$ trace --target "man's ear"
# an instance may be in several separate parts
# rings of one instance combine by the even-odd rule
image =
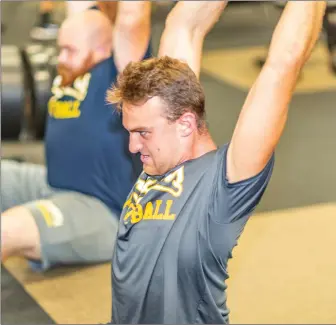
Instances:
[[[177,120],[179,135],[180,133],[181,137],[187,137],[191,135],[197,128],[197,120],[195,114],[191,112],[186,112]]]

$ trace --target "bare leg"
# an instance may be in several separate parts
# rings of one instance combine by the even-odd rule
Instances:
[[[20,255],[31,259],[38,260],[41,258],[40,239],[38,228],[33,217],[27,208],[19,206],[21,207],[15,207],[4,212],[1,217],[1,259],[4,261],[11,256]]]

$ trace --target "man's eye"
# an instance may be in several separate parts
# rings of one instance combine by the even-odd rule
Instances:
[[[148,132],[146,131],[141,131],[138,133],[142,136],[146,136]]]

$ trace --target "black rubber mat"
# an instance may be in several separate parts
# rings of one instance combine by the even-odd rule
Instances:
[[[31,297],[15,279],[8,272],[4,266],[1,266],[1,324],[6,325],[33,324],[31,325],[44,324],[56,324]]]

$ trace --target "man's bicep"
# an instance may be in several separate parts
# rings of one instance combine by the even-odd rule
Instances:
[[[282,72],[286,70],[269,66],[265,66],[248,95],[241,112],[231,140],[228,156],[228,177],[231,182],[235,182],[244,179],[248,178],[260,172],[265,166],[274,151],[283,131],[287,119],[289,103],[296,83],[297,75],[295,68],[291,69],[287,69],[288,73]]]

